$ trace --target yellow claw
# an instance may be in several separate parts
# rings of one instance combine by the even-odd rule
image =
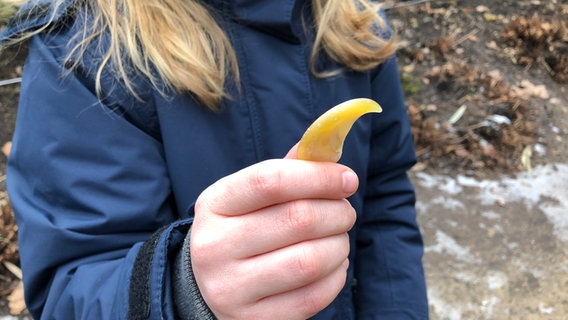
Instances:
[[[381,106],[373,100],[365,98],[358,98],[343,102],[329,110],[319,117],[305,132],[299,143],[297,154],[297,158],[303,160],[333,162],[337,162],[341,157],[344,141],[348,133],[356,120],[363,115],[371,112],[378,113],[382,112]]]

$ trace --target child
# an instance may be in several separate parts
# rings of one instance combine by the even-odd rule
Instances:
[[[405,171],[415,163],[413,144],[393,53],[396,45],[376,4],[371,1],[319,0],[96,0],[35,0],[25,4],[0,37],[5,44],[30,38],[29,55],[24,70],[18,118],[8,168],[8,189],[18,221],[21,258],[28,308],[36,319],[306,319],[428,319],[428,310],[422,263],[423,244],[414,209],[415,194]],[[368,97],[382,104],[384,112],[359,119],[349,135],[339,164],[295,160],[295,145],[311,122],[329,108],[350,98]]]

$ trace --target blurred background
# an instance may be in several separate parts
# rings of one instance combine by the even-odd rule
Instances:
[[[503,0],[497,1],[426,1],[398,2],[387,12],[404,45],[399,52],[400,72],[410,114],[419,162],[410,173],[417,188],[419,219],[424,235],[426,253],[424,258],[432,319],[568,319],[568,144],[568,1]]]
[[[433,1],[392,1],[386,3],[387,13],[401,43],[398,60],[419,162],[410,173],[417,189],[418,218],[424,234],[425,248],[424,260],[432,319],[568,319],[568,0]],[[21,72],[26,50],[25,45],[4,51],[0,56],[0,221],[0,319],[25,319],[27,315],[23,301],[16,234],[17,229],[5,190],[5,166],[15,122]],[[0,0],[0,28],[4,25],[22,0]]]

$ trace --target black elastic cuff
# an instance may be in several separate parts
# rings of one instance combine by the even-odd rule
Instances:
[[[191,228],[185,239],[182,249],[178,252],[173,269],[173,294],[177,316],[181,319],[196,320],[212,320],[216,319],[204,300],[197,285],[192,269],[190,253],[190,240]]]

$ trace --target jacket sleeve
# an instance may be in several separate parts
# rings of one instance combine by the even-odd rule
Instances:
[[[373,81],[373,97],[383,106],[383,112],[380,116],[373,118],[373,134],[364,209],[363,214],[358,218],[360,225],[357,238],[356,275],[357,279],[358,319],[428,319],[428,310],[424,274],[422,266],[423,244],[420,230],[416,220],[415,206],[415,193],[406,172],[415,162],[414,146],[400,84],[396,61],[394,57],[381,66]]]
[[[76,74],[66,71],[58,59],[58,43],[46,40],[46,36],[35,36],[30,42],[28,59],[25,65],[14,142],[8,165],[7,184],[19,227],[20,254],[28,309],[36,319],[172,319],[174,312],[172,293],[172,267],[176,254],[180,250],[191,223],[191,218],[179,219],[171,194],[170,182],[160,141],[135,125],[100,101]],[[67,42],[63,37],[59,43],[63,45]]]

